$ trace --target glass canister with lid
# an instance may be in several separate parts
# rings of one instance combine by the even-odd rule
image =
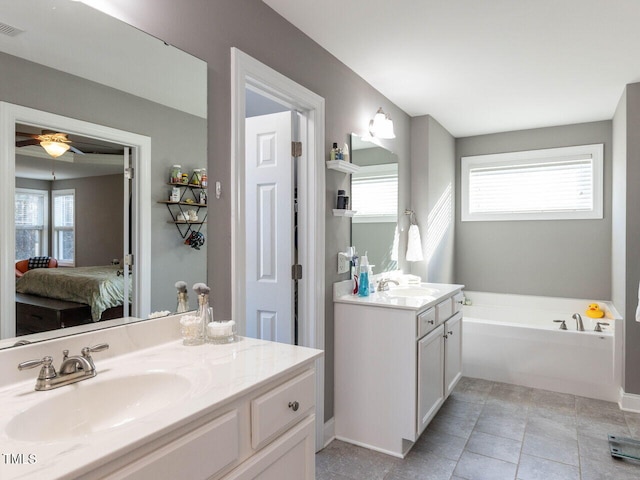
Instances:
[[[201,170],[200,168],[201,174],[201,181],[200,183],[201,187],[206,188],[208,185],[208,177],[206,168],[202,168]]]
[[[199,186],[201,185],[202,177],[202,173],[201,169],[194,169],[190,184]]]
[[[170,176],[170,183],[181,183],[182,176],[181,165],[173,165],[171,169]]]

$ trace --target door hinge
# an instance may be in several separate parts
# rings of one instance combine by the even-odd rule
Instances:
[[[124,257],[124,264],[127,265],[134,265],[134,255],[132,254],[126,254]]]
[[[132,167],[127,167],[125,170],[125,175],[126,179],[130,180],[134,178],[134,168]]]
[[[292,265],[292,279],[294,280],[298,280],[302,279],[302,265],[298,264],[294,265]]]
[[[291,153],[292,157],[297,158],[302,156],[302,142],[291,141],[291,146],[292,148]]]

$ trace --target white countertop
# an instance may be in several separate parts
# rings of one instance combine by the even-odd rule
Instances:
[[[74,478],[207,413],[280,376],[284,375],[321,356],[323,351],[313,349],[240,337],[238,342],[225,345],[205,345],[190,347],[183,346],[180,339],[101,361],[98,353],[94,357],[98,374],[96,377],[49,391],[34,391],[38,368],[31,370],[33,374],[28,380],[8,385],[0,390],[0,476],[3,480],[14,479],[43,479]],[[166,407],[123,425],[84,436],[70,437],[54,441],[44,442],[19,441],[8,437],[5,432],[7,424],[18,414],[43,401],[95,382],[103,382],[126,375],[144,373],[151,371],[179,375],[189,379],[191,385],[177,405]],[[11,455],[24,454],[23,464],[12,464],[6,459]],[[42,419],[57,412],[41,411]],[[34,463],[28,463],[27,458],[35,459]]]
[[[379,307],[414,310],[417,312],[433,306],[443,299],[449,297],[464,288],[464,285],[450,284],[426,283],[422,283],[418,286],[438,291],[433,296],[417,297],[400,297],[392,296],[392,290],[385,292],[375,292],[366,297],[350,294],[344,294],[340,295],[338,289],[335,290],[334,303],[345,303]]]

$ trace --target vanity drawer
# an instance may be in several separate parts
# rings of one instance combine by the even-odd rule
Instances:
[[[261,447],[276,435],[284,431],[310,412],[315,402],[315,375],[313,370],[309,370],[304,373],[253,400],[251,404],[251,443],[253,450]]]
[[[451,298],[447,298],[447,299],[439,303],[435,306],[436,314],[436,324],[439,324],[443,322],[453,315],[453,304]]]
[[[462,310],[464,298],[464,294],[463,292],[459,292],[452,297],[453,306],[452,304],[454,314],[457,313]]]
[[[436,327],[436,311],[435,307],[432,307],[418,315],[418,338],[422,337],[428,333]]]
[[[239,421],[237,409],[199,427],[176,440],[158,449],[107,477],[110,480],[133,480],[144,479],[183,478],[187,477],[191,480],[206,480],[237,460],[240,454],[239,447]]]

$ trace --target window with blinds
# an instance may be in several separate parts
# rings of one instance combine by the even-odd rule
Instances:
[[[75,266],[75,190],[71,189],[69,190],[56,190],[52,191],[52,211],[53,223],[52,227],[53,249],[53,255],[58,261],[58,265],[69,266]]]
[[[351,193],[351,209],[357,212],[353,218],[353,222],[359,223],[397,222],[398,204],[398,163],[360,167],[357,173],[352,174]]]
[[[462,203],[462,221],[547,220],[554,219],[603,219],[603,144],[589,145],[469,157],[462,157],[461,199]]]
[[[15,261],[31,258],[29,257],[42,256],[47,254],[48,220],[48,191],[42,190],[16,188],[15,195],[15,238],[16,242],[15,255]]]

